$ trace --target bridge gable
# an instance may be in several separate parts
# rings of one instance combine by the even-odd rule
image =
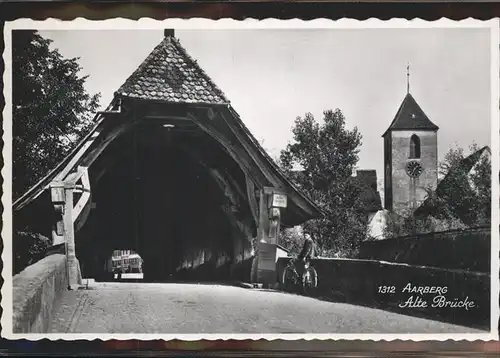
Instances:
[[[189,55],[173,35],[169,33],[117,91],[114,99],[106,111],[96,114],[96,126],[56,168],[14,203],[14,210],[19,210],[40,196],[49,186],[51,182],[64,180],[79,167],[90,167],[112,141],[139,124],[156,121],[183,131],[193,131],[200,130],[215,139],[241,168],[246,178],[247,186],[251,183],[257,190],[267,186],[276,188],[290,196],[289,207],[284,214],[283,220],[286,225],[295,225],[319,215],[321,210],[291,183],[262,148],[243,123],[238,114],[232,109],[223,93]],[[255,210],[257,205],[254,197],[255,193],[246,192],[251,206]]]

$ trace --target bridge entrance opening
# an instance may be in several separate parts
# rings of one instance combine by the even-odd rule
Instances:
[[[215,140],[195,126],[168,124],[161,122],[144,122],[135,126],[112,142],[89,170],[90,180],[93,184],[92,195],[93,208],[85,224],[76,233],[76,251],[84,277],[106,277],[106,270],[102,270],[111,250],[117,247],[127,247],[137,252],[143,260],[142,271],[146,281],[194,280],[198,281],[228,279],[236,266],[252,256],[252,239],[256,234],[256,227],[246,199],[245,176],[236,162],[228,156]]]

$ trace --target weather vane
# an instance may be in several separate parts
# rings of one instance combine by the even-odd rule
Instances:
[[[410,65],[408,61],[407,68],[407,93],[409,93],[410,89]]]

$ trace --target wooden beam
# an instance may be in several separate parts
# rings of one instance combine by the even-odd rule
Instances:
[[[63,219],[64,225],[64,236],[66,247],[67,268],[68,288],[74,289],[78,286],[79,282],[79,276],[78,261],[76,257],[75,244],[74,230],[73,217],[73,189],[69,188],[65,188],[65,203]]]
[[[94,170],[94,176],[93,174],[94,179],[93,181],[95,186],[99,182],[103,175],[109,170],[111,165],[112,165],[118,161],[117,158],[115,158],[113,159],[107,160],[105,164],[104,162],[102,166],[96,173]]]
[[[187,147],[183,145],[179,145],[179,148],[189,155],[189,156],[202,165],[205,169],[211,173],[214,178],[218,179],[225,184],[223,185],[230,190],[232,197],[241,198],[237,201],[239,205],[240,200],[247,200],[247,196],[242,190],[235,179],[226,171],[222,171],[211,167],[202,159],[202,154],[198,153],[194,153],[194,151]]]
[[[94,118],[95,123],[91,130],[65,158],[53,169],[25,193],[13,203],[13,210],[19,210],[40,196],[46,189],[50,188],[51,183],[54,181],[57,174],[61,169],[68,167],[68,163],[73,157],[79,153],[82,153],[82,148],[87,143],[88,139],[94,135],[96,131],[103,127],[104,118],[102,113],[98,113]],[[115,104],[116,98],[115,97],[106,109],[111,109]],[[71,165],[69,171],[70,171],[72,166]]]
[[[79,172],[82,172],[81,179],[83,187],[83,191],[81,196],[77,203],[73,209],[73,224],[77,220],[83,209],[88,202],[91,196],[90,190],[91,190],[89,177],[88,172],[88,168],[84,167],[80,167]]]
[[[67,186],[74,186],[80,180],[87,170],[87,167],[79,166],[78,165],[75,172],[69,174],[64,181],[64,185]]]
[[[57,174],[54,180],[59,181],[65,180],[68,175],[73,169],[77,165],[89,167],[109,144],[119,135],[131,126],[134,122],[130,121],[132,116],[130,113],[124,116],[120,122],[116,121],[117,114],[111,116],[115,119],[106,118],[102,121],[100,126],[88,137],[86,141],[65,167]],[[90,149],[94,146],[94,149]]]
[[[104,120],[100,125],[95,131],[95,132],[90,135],[82,146],[69,162],[56,176],[53,180],[56,181],[62,181],[70,172],[76,164],[84,154],[96,140],[100,136],[104,129]]]
[[[254,221],[257,228],[259,227],[259,208],[255,195],[255,185],[252,179],[247,175],[245,175],[247,194],[248,201]]]
[[[94,166],[89,174],[92,180],[94,187],[98,184],[103,175],[109,170],[110,170],[118,163],[124,158],[124,156],[130,154],[126,151],[121,150],[119,151],[114,151],[112,155],[101,156],[98,161],[94,161]]]
[[[257,236],[258,242],[263,242],[261,241],[267,242],[267,234],[269,229],[269,225],[268,206],[267,208],[268,203],[267,196],[262,188],[260,192],[259,201],[259,215],[258,234]]]
[[[192,120],[182,115],[178,115],[180,116],[166,114],[162,115],[156,114],[158,115],[146,115],[143,120],[148,121],[166,122],[164,123],[167,124],[172,121],[174,125],[176,122],[183,123],[190,123],[193,121]]]
[[[184,104],[176,104],[154,103],[144,103],[137,106],[137,113],[143,118],[149,117],[152,118],[156,117],[159,118],[169,117],[174,118],[184,119],[184,120],[188,118],[188,110],[189,106]]]
[[[224,195],[230,199],[233,204],[239,204],[238,200],[234,200],[235,196],[231,187],[223,175],[214,168],[212,168],[207,164],[203,160],[203,159],[198,156],[185,146],[179,145],[180,149],[186,153],[203,167],[216,182],[217,186],[220,188]],[[229,191],[229,196],[227,192],[227,191]]]
[[[275,175],[268,170],[265,165],[261,165],[261,160],[259,160],[252,149],[254,145],[249,146],[247,141],[235,130],[228,122],[223,113],[219,112],[218,111],[217,118],[221,118],[222,121],[229,130],[241,144],[241,145],[244,150],[250,157],[254,163],[259,169],[266,179],[275,186],[276,186],[277,179]]]
[[[75,232],[76,232],[80,231],[85,224],[90,214],[91,210],[95,208],[95,205],[91,205],[96,203],[92,203],[92,196],[91,194],[87,204],[88,205],[85,205],[77,220],[76,220],[74,224],[74,228]]]
[[[265,165],[260,165],[259,154],[264,157],[265,162],[269,160],[263,155],[259,149],[256,153],[252,148],[256,145],[252,143],[248,143],[247,139],[251,139],[247,135],[243,135],[229,124],[227,119],[223,112],[218,112],[218,114],[229,129],[240,142],[245,150],[265,176],[274,187],[278,189],[285,189],[279,184],[284,180],[285,184],[288,184],[292,190],[290,192],[286,190],[286,193],[303,212],[310,216],[314,216],[314,214],[311,210],[311,206],[316,206],[311,201],[307,202],[306,198],[302,197],[290,181],[286,177],[282,179]],[[270,163],[271,168],[274,163]]]
[[[78,169],[76,171],[69,174],[68,175],[64,181],[65,185],[68,186],[75,185],[78,180],[80,179],[83,174],[83,171]]]
[[[97,158],[114,139],[131,127],[136,123],[132,123],[128,122],[120,125],[114,128],[103,140],[98,147],[91,151],[82,159],[80,164],[85,166],[90,167]]]
[[[255,224],[258,229],[259,225],[259,212],[258,205],[256,201],[254,193],[255,189],[255,184],[252,178],[251,171],[248,167],[248,164],[244,163],[241,156],[232,149],[230,145],[226,144],[227,140],[213,129],[208,126],[201,123],[194,115],[190,113],[189,115],[193,120],[201,129],[218,142],[220,143],[232,159],[236,161],[243,172],[245,176],[248,201]]]
[[[229,155],[240,167],[246,175],[250,170],[250,166],[242,158],[241,153],[237,153],[237,152],[232,146],[227,139],[209,126],[196,119],[195,115],[191,113],[189,115],[198,126],[205,132],[218,142],[225,150]]]
[[[220,174],[217,170],[213,169],[209,169],[211,175],[216,181],[226,197],[230,200],[233,205],[240,206],[240,201],[238,197],[234,192],[231,186],[223,175]]]
[[[229,207],[223,207],[222,210],[227,219],[229,220],[233,233],[240,234],[247,238],[251,238],[251,232],[250,228],[245,225],[245,223],[239,221]],[[237,239],[239,239],[236,234],[233,238],[236,236]]]
[[[235,189],[239,196],[243,199],[247,199],[247,197],[236,180],[226,171],[222,171],[223,174],[227,174],[226,175],[222,175],[228,180],[230,185]]]

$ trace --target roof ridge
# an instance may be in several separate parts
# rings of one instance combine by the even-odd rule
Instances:
[[[202,76],[206,77],[206,78],[208,82],[214,90],[218,92],[219,95],[225,102],[230,103],[230,102],[225,94],[215,83],[212,79],[203,69],[198,63],[198,61],[193,58],[182,45],[180,42],[180,40],[175,37],[169,37],[169,39],[171,39],[173,44],[179,49],[186,58],[186,59],[190,61],[201,74]]]
[[[487,151],[491,154],[491,151],[489,147],[490,146],[484,146],[474,152],[469,154],[467,157],[463,158],[463,161],[470,160],[474,160],[473,166],[478,160],[479,160],[486,150]]]

